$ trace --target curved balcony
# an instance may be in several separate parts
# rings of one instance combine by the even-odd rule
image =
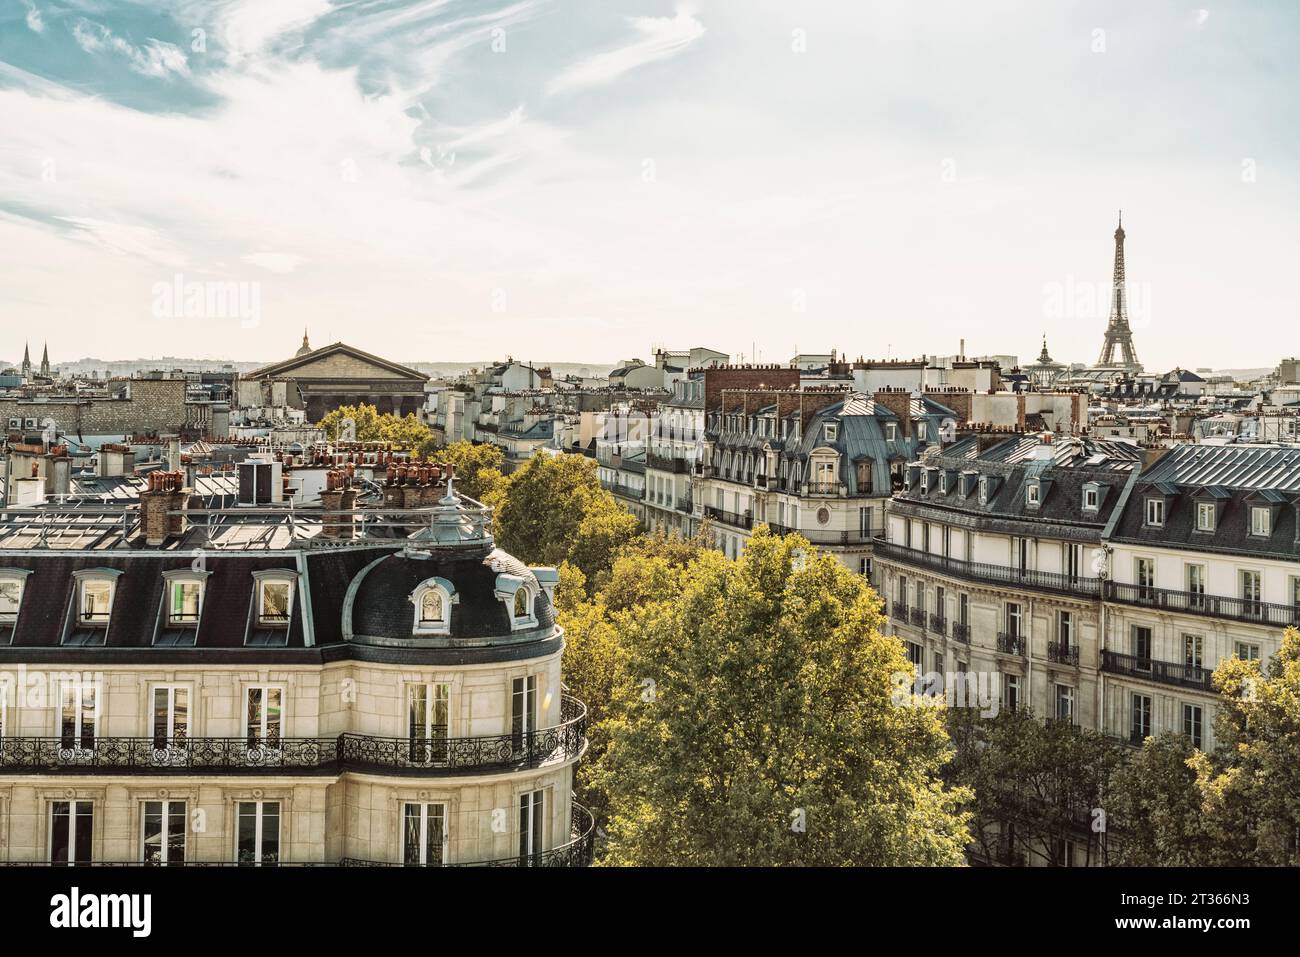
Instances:
[[[570,838],[566,843],[548,850],[530,854],[497,859],[439,864],[408,865],[396,862],[387,862],[353,858],[344,858],[339,861],[341,866],[382,867],[583,867],[591,865],[595,835],[594,818],[591,812],[576,802],[572,802]]]
[[[460,738],[385,738],[347,732],[334,737],[300,738],[174,738],[168,741],[150,737],[97,737],[91,742],[69,741],[63,738],[7,736],[0,740],[0,774],[60,773],[71,774],[335,774],[346,771],[423,776],[443,776],[516,771],[562,763],[580,757],[586,746],[587,708],[580,700],[566,695],[561,699],[561,725],[529,732]]]
[[[951,558],[887,541],[876,537],[873,541],[873,552],[879,558],[902,563],[913,567],[929,569],[959,579],[1076,595],[1099,596],[1102,590],[1102,579],[1030,570],[979,562],[972,562]]]

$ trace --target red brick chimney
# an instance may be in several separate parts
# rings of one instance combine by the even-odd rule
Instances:
[[[170,537],[183,535],[187,528],[187,519],[184,513],[188,507],[189,491],[184,485],[184,472],[165,472],[155,471],[148,474],[146,490],[141,493],[141,530],[147,546],[161,545]]]

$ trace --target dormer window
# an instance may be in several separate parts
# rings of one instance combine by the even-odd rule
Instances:
[[[1085,485],[1083,491],[1083,499],[1082,506],[1085,511],[1098,511],[1100,495],[1097,485]]]
[[[923,421],[917,422],[916,433],[917,439],[921,441],[925,441],[927,437],[927,424]]]
[[[824,425],[824,437],[826,442],[836,442],[838,435],[838,423],[832,422],[826,422]]]
[[[939,476],[939,490],[942,495],[947,495],[949,491],[949,477],[947,472],[941,472]]]
[[[198,624],[200,617],[208,573],[186,569],[164,573],[167,623],[171,626],[192,626]]]
[[[1037,507],[1040,503],[1041,490],[1040,485],[1036,482],[1031,482],[1026,487],[1026,504],[1031,507]]]
[[[115,582],[110,578],[84,578],[79,582],[77,620],[83,624],[107,624],[110,618]]]
[[[1271,510],[1263,506],[1252,506],[1250,510],[1251,520],[1251,535],[1266,537],[1271,536]]]
[[[458,602],[459,597],[451,583],[445,579],[434,578],[421,583],[410,596],[415,615],[413,630],[415,634],[448,634],[450,630],[451,607]]]
[[[501,573],[496,578],[496,596],[506,604],[510,617],[512,630],[536,627],[537,623],[535,604],[539,589],[534,578]]]
[[[258,581],[257,600],[257,615],[259,624],[266,626],[287,626],[289,622],[293,590],[292,580],[264,578]]]
[[[1196,512],[1196,530],[1200,532],[1215,532],[1217,521],[1217,510],[1214,502],[1198,502]]]
[[[928,493],[930,486],[930,478],[928,470],[922,470],[920,477],[920,491],[923,493]]]
[[[29,573],[25,571],[6,570],[0,573],[0,624],[16,622],[24,590],[26,577]]]
[[[885,439],[888,441],[894,441],[898,439],[897,424],[894,422],[887,422],[885,425]]]
[[[1159,498],[1147,498],[1146,503],[1145,524],[1149,527],[1163,527],[1165,518],[1165,503],[1163,499]]]
[[[987,505],[988,501],[989,483],[989,479],[985,476],[980,476],[978,486],[978,496],[980,505]]]

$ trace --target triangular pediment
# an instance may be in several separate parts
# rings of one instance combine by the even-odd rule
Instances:
[[[324,379],[388,379],[424,382],[429,378],[418,371],[378,357],[340,342],[332,344],[299,356],[255,370],[245,377],[252,379],[279,378]]]

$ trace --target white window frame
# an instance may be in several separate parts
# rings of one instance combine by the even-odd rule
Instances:
[[[96,682],[67,681],[60,684],[55,716],[56,722],[56,736],[63,742],[63,720],[69,697],[76,727],[73,736],[73,743],[70,747],[79,754],[86,754],[94,751],[95,743],[89,749],[83,745],[85,726],[88,717],[93,742],[97,743],[100,736],[100,719],[102,707],[102,690]],[[86,706],[86,690],[93,692],[93,700],[90,706]]]
[[[512,631],[537,627],[536,602],[540,589],[532,575],[526,577],[502,574],[497,577],[496,597],[505,604]],[[517,615],[515,611],[516,598],[520,591],[525,593],[525,615]],[[739,505],[739,495],[736,501]]]
[[[261,627],[288,628],[292,621],[295,596],[295,582],[296,576],[291,573],[286,575],[263,575],[256,578],[255,600],[257,624]],[[267,618],[266,613],[266,590],[270,586],[285,586],[288,591],[284,618]]]
[[[1036,482],[1032,482],[1026,485],[1026,500],[1028,505],[1036,506],[1040,504],[1040,485]]]
[[[236,863],[243,864],[239,859],[240,825],[240,809],[246,805],[253,805],[255,809],[254,817],[255,821],[254,835],[256,859],[243,866],[264,866],[265,844],[265,810],[268,805],[277,806],[276,831],[276,857],[275,864],[283,863],[283,843],[281,839],[285,811],[284,802],[278,799],[262,800],[235,800],[233,837],[234,845],[234,858]]]
[[[403,801],[401,818],[402,838],[399,844],[399,863],[405,866],[417,866],[444,865],[447,861],[447,850],[449,843],[449,822],[448,804],[443,801]],[[413,864],[406,860],[406,831],[408,812],[412,808],[419,808],[419,824],[418,849],[421,860]],[[432,848],[430,841],[430,820],[439,816],[441,820],[441,839],[438,843],[436,861],[430,860]],[[435,809],[440,810],[440,815],[430,814]]]
[[[1217,524],[1217,506],[1211,502],[1198,502],[1196,512],[1196,531],[1211,532],[1215,531]]]
[[[1099,490],[1095,487],[1085,486],[1083,490],[1083,509],[1089,511],[1096,511],[1099,507]]]
[[[76,862],[76,826],[77,812],[80,805],[89,805],[91,818],[91,852],[87,859],[93,862],[94,858],[95,801],[83,798],[61,798],[49,802],[47,817],[48,830],[46,844],[46,860],[53,864],[72,864]],[[69,810],[68,861],[53,862],[52,858],[53,854],[55,809],[60,804],[68,804]]]
[[[978,500],[981,505],[986,505],[988,501],[988,487],[989,481],[987,476],[980,476],[978,483]]]
[[[189,739],[192,735],[192,702],[194,697],[192,688],[189,684],[159,683],[149,686],[148,734],[156,743],[161,737],[169,749],[179,747],[178,743]],[[157,699],[159,691],[167,694],[167,704],[166,735],[159,735],[156,727],[157,715]],[[176,719],[178,708],[178,696],[184,693],[185,723],[185,731],[183,735],[176,734]]]
[[[1148,497],[1145,501],[1145,527],[1163,527],[1165,520],[1165,502],[1163,498],[1155,497]]]
[[[161,859],[151,866],[168,866],[170,849],[168,829],[169,819],[175,812],[172,805],[180,805],[182,822],[181,832],[184,839],[181,852],[182,858],[178,863],[182,864],[188,859],[189,845],[188,838],[189,828],[188,805],[186,801],[169,798],[160,798],[140,801],[140,838],[137,858],[142,862],[146,862],[147,819],[150,805],[160,805],[161,827],[160,841]]]
[[[242,715],[241,720],[243,728],[242,738],[252,747],[264,749],[268,748],[268,741],[283,741],[286,718],[286,690],[284,685],[272,683],[252,683],[244,686],[242,698]],[[252,691],[263,691],[260,707],[260,726],[257,730],[256,744],[250,742],[252,730],[250,726],[250,698]],[[277,736],[273,738],[269,737],[270,715],[269,699],[272,692],[279,694],[279,724]],[[279,750],[273,745],[269,750]]]
[[[165,592],[164,596],[166,621],[169,627],[192,627],[197,626],[201,618],[206,592],[206,581],[210,573],[184,569],[164,572]],[[174,590],[185,585],[196,585],[198,592],[198,606],[193,618],[174,618],[173,605]]]
[[[1258,537],[1271,537],[1271,510],[1265,506],[1253,505],[1250,510],[1250,535]]]
[[[22,609],[22,604],[26,589],[26,579],[32,573],[28,570],[10,569],[0,570],[0,585],[16,585],[17,595],[13,612],[0,612],[0,624],[16,624]]]
[[[516,802],[518,845],[520,859],[545,853],[546,849],[550,807],[549,788],[541,788],[522,792]]]
[[[452,605],[459,602],[459,597],[451,583],[443,578],[433,578],[420,583],[409,597],[414,609],[413,633],[425,635],[446,635],[450,633],[450,622],[452,614]],[[423,620],[423,604],[425,597],[432,593],[441,598],[442,618],[437,620]]]
[[[106,569],[88,569],[72,573],[76,584],[74,595],[74,609],[75,627],[100,627],[107,628],[111,621],[115,600],[117,578],[122,574],[120,570]],[[107,609],[99,616],[88,618],[85,613],[88,585],[104,585],[107,590]]]
[[[428,682],[411,682],[406,685],[406,718],[408,746],[411,750],[410,759],[419,762],[447,761],[450,746],[452,714],[451,703],[452,685],[450,681],[432,681]],[[445,729],[441,738],[443,744],[441,749],[435,749],[434,742],[438,741],[437,731],[436,712],[440,704],[445,714]],[[417,720],[415,713],[417,688],[423,691],[423,719],[421,728],[416,726]]]

